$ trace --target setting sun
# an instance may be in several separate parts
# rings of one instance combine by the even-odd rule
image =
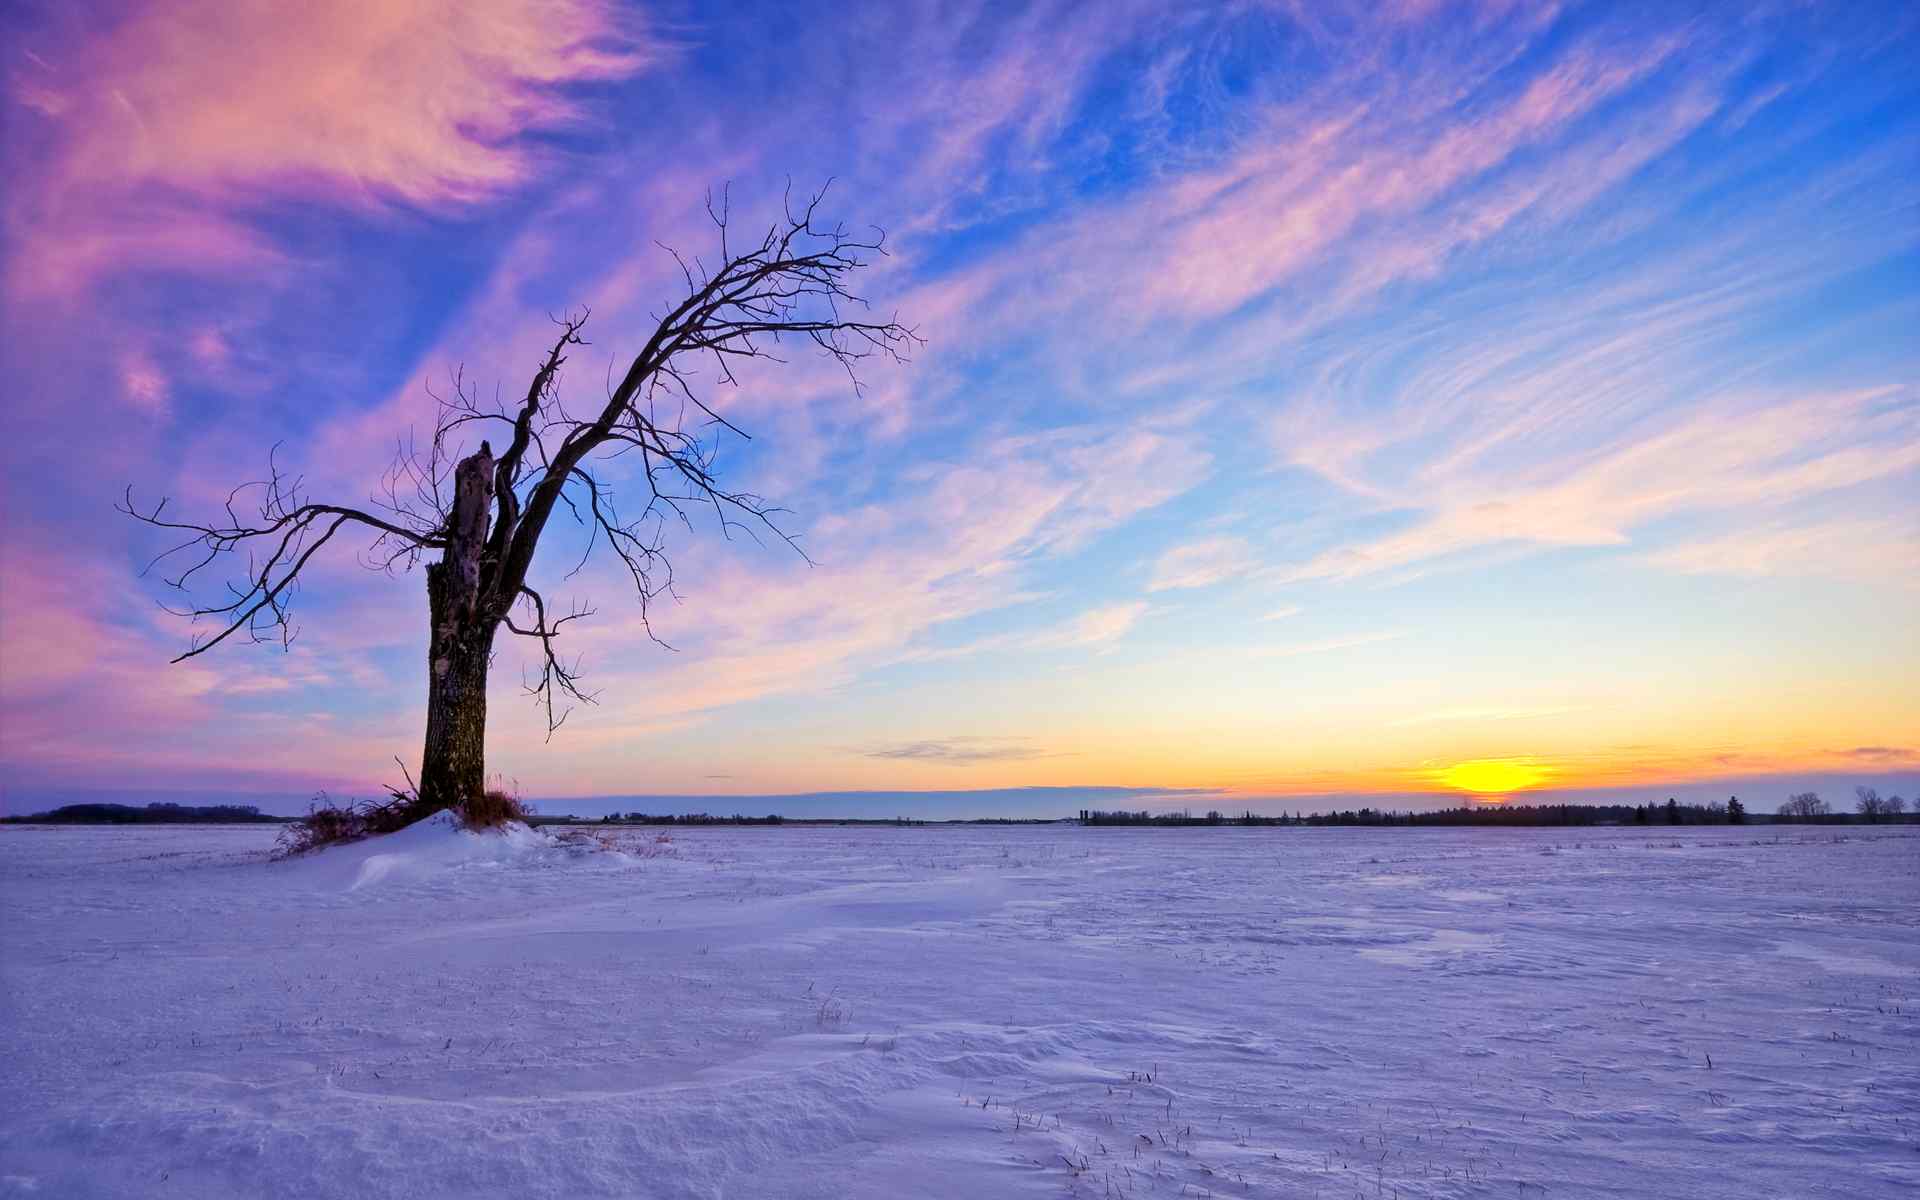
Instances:
[[[1545,766],[1523,759],[1481,759],[1458,763],[1437,772],[1439,781],[1449,787],[1480,795],[1503,795],[1535,786],[1547,780],[1552,772]]]

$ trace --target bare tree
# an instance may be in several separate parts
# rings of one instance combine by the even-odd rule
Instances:
[[[1829,809],[1825,802],[1814,791],[1792,794],[1778,810],[1779,815],[1791,819],[1810,820],[1828,815]]]
[[[817,194],[743,247],[732,242],[726,202],[707,204],[719,241],[715,265],[674,254],[687,294],[661,316],[639,353],[584,416],[570,411],[561,394],[562,368],[583,340],[586,310],[556,320],[556,338],[517,403],[486,402],[457,375],[428,446],[404,445],[369,508],[314,501],[271,457],[265,478],[239,486],[213,521],[172,519],[163,500],[141,509],[129,489],[121,509],[147,524],[185,536],[153,562],[185,562],[166,581],[190,595],[181,615],[213,623],[174,662],[200,655],[231,639],[288,643],[294,634],[290,608],[303,572],[337,536],[372,535],[367,564],[388,570],[436,555],[426,569],[430,629],[427,722],[417,793],[423,812],[462,803],[484,790],[487,681],[499,628],[535,642],[541,667],[527,688],[544,707],[550,733],[566,718],[564,699],[593,700],[558,643],[567,626],[591,614],[579,606],[559,610],[529,578],[537,550],[557,508],[588,529],[588,553],[611,553],[628,573],[642,611],[673,584],[663,527],[704,514],[729,536],[741,530],[794,543],[777,521],[781,511],[759,496],[728,487],[716,474],[716,449],[725,435],[747,436],[711,407],[709,388],[733,384],[744,360],[780,358],[788,344],[822,353],[844,367],[857,390],[857,365],[871,355],[902,362],[920,338],[896,319],[870,319],[864,302],[848,288],[851,275],[885,250],[882,232],[863,235],[820,223]],[[245,563],[218,599],[194,600],[188,588],[216,562]],[[624,458],[638,503],[622,507],[608,465]],[[471,434],[497,428],[505,448],[496,456],[488,439],[458,457]]]
[[[1875,822],[1888,813],[1886,803],[1875,788],[1867,786],[1856,786],[1856,812],[1868,822]]]

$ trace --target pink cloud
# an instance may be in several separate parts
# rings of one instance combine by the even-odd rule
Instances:
[[[1105,605],[1083,612],[1050,640],[1064,646],[1079,647],[1102,645],[1115,641],[1131,631],[1148,610],[1147,603],[1135,601]]]
[[[390,664],[420,662],[425,643],[424,597],[419,574],[387,580],[341,556],[310,577],[295,611],[300,633],[291,647],[234,645],[214,655],[170,663],[188,644],[188,624],[161,611],[139,588],[129,565],[67,549],[56,551],[10,539],[0,560],[0,664],[0,760],[15,774],[75,785],[146,786],[161,778],[179,784],[303,791],[324,787],[364,795],[377,784],[402,782],[394,757],[411,765],[419,752],[425,677]],[[508,644],[495,675],[498,743],[532,757],[538,720],[522,708],[515,647]],[[342,708],[336,698],[344,692],[357,698]]]
[[[286,267],[284,256],[266,238],[219,214],[168,198],[133,198],[103,191],[55,198],[46,188],[22,187],[6,205],[5,216],[15,251],[2,269],[8,299],[28,301],[74,297],[102,276],[134,267],[201,273],[239,270],[276,271]]]
[[[58,117],[75,131],[60,172],[66,188],[155,183],[225,198],[233,189],[324,190],[339,199],[371,203],[393,198],[424,204],[470,201],[525,178],[532,159],[516,139],[523,130],[564,121],[577,113],[554,85],[631,73],[654,52],[637,38],[632,19],[591,0],[475,6],[445,0],[287,5],[204,1],[148,6],[57,67]]]
[[[170,388],[165,375],[149,355],[140,351],[128,351],[121,355],[119,373],[123,396],[130,405],[149,418],[165,417],[170,399]]]
[[[1771,509],[1826,492],[1895,477],[1920,465],[1920,415],[1903,389],[1883,388],[1787,398],[1733,398],[1696,406],[1690,416],[1657,431],[1636,431],[1596,450],[1510,465],[1506,474],[1484,471],[1477,460],[1457,458],[1423,474],[1402,501],[1429,513],[1400,533],[1326,552],[1285,574],[1292,579],[1352,577],[1420,564],[1439,557],[1503,543],[1574,546],[1628,545],[1638,527],[1673,514]],[[1687,551],[1673,549],[1656,559],[1672,565],[1683,562]]]
[[[1347,311],[1397,280],[1435,278],[1451,256],[1488,241],[1518,223],[1549,225],[1566,220],[1670,149],[1709,120],[1719,109],[1718,101],[1698,78],[1677,96],[1632,119],[1624,130],[1617,125],[1573,142],[1546,161],[1511,173],[1496,186],[1472,192],[1419,218],[1396,222],[1390,233],[1359,240],[1344,256],[1352,263],[1326,302],[1317,306],[1324,317]]]
[[[228,700],[310,690],[351,671],[351,664],[305,654],[240,657],[216,665],[204,659],[170,666],[167,660],[179,650],[172,621],[129,589],[125,575],[107,564],[76,559],[73,553],[24,540],[11,533],[0,552],[0,663],[0,762],[82,782],[120,776],[123,782],[145,782],[129,771],[172,766],[194,772],[227,768],[257,772],[267,731],[284,740],[285,728],[276,715],[228,706]],[[302,730],[303,752],[323,761],[332,718],[313,711]],[[75,672],[76,656],[84,657],[85,670]],[[349,758],[370,752],[360,745]]]
[[[1024,299],[1020,310],[1101,307],[1130,328],[1160,316],[1196,320],[1225,314],[1282,285],[1370,222],[1406,218],[1514,159],[1520,152],[1564,136],[1571,124],[1655,71],[1678,46],[1671,40],[1624,55],[1577,48],[1513,95],[1466,119],[1451,103],[1460,99],[1454,83],[1448,104],[1412,104],[1332,88],[1300,103],[1271,109],[1254,136],[1224,160],[1047,229],[1001,261],[978,268]],[[1030,278],[1048,281],[1046,292],[1022,286]]]
[[[74,22],[71,36],[46,45],[10,79],[11,97],[42,123],[48,159],[8,204],[8,223],[26,259],[9,269],[9,289],[17,294],[68,294],[106,270],[144,265],[203,271],[276,257],[239,215],[245,206],[268,195],[319,198],[364,209],[398,203],[437,207],[471,203],[526,180],[538,160],[520,135],[579,116],[563,85],[632,74],[660,52],[631,14],[596,0],[469,5],[447,0],[286,5],[193,0],[145,7],[101,30]]]
[[[1257,565],[1250,548],[1242,539],[1230,537],[1213,537],[1175,547],[1163,553],[1156,562],[1148,588],[1152,591],[1199,588],[1209,586],[1247,574]]]
[[[1025,631],[1000,634],[953,646],[908,651],[893,657],[890,662],[926,662],[969,658],[981,655],[1026,654],[1037,651],[1080,651],[1109,652],[1150,613],[1150,605],[1143,601],[1126,601],[1097,606],[1055,625]]]
[[[1920,521],[1862,518],[1773,523],[1693,539],[1645,555],[1642,560],[1655,568],[1687,574],[1766,576],[1835,576],[1920,588]]]

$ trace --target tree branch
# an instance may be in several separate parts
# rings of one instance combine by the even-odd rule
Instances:
[[[546,707],[550,735],[567,716],[555,707],[555,694],[593,702],[555,643],[562,627],[593,612],[577,606],[558,618],[527,578],[554,507],[564,504],[589,531],[585,557],[609,548],[629,574],[650,637],[649,604],[673,589],[673,569],[665,553],[664,524],[673,519],[690,528],[698,511],[712,512],[722,536],[770,534],[807,558],[778,519],[785,510],[722,481],[715,463],[724,438],[749,436],[723,414],[717,398],[700,386],[702,365],[712,367],[706,386],[738,387],[740,366],[755,359],[778,363],[788,344],[806,346],[840,364],[858,391],[858,365],[872,357],[903,363],[922,338],[896,318],[878,319],[848,282],[886,249],[883,232],[857,235],[817,218],[824,191],[796,209],[788,197],[781,216],[758,239],[740,242],[731,227],[730,198],[706,199],[720,249],[716,266],[673,252],[686,293],[657,319],[645,342],[589,419],[569,413],[561,392],[562,373],[591,315],[584,309],[553,319],[558,330],[518,402],[483,401],[460,370],[444,393],[427,388],[440,407],[430,443],[401,440],[372,504],[383,513],[303,499],[300,479],[284,476],[270,453],[268,477],[234,489],[222,518],[206,522],[169,519],[165,499],[143,511],[128,490],[119,511],[155,528],[188,535],[149,564],[149,570],[181,554],[188,560],[168,584],[183,591],[216,561],[245,554],[245,565],[219,598],[171,611],[221,626],[174,661],[196,656],[233,637],[292,639],[291,600],[317,553],[349,526],[373,536],[363,562],[383,571],[432,551],[449,552],[452,496],[460,445],[472,425],[504,424],[511,432],[492,470],[492,502],[468,619],[474,636],[489,640],[498,625],[540,642],[542,672],[528,688]],[[628,520],[617,508],[604,465],[629,454],[638,458],[639,514]],[[258,517],[242,517],[235,507],[256,490]]]

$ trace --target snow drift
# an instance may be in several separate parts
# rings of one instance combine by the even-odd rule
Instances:
[[[555,855],[560,847],[554,839],[522,823],[510,822],[493,829],[477,830],[464,827],[451,811],[441,811],[392,833],[376,835],[346,844],[321,848],[287,860],[287,867],[315,884],[330,884],[352,891],[390,881],[422,879],[446,871],[487,870]]]

